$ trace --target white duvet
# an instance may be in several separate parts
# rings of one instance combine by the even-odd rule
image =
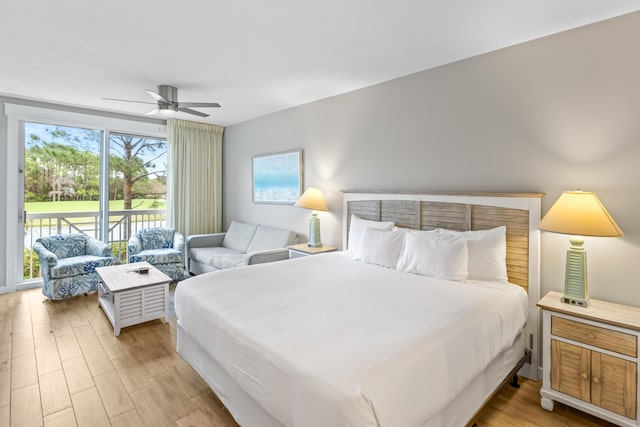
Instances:
[[[495,356],[510,346],[527,321],[527,296],[523,289],[511,284],[467,283],[441,281],[354,261],[344,253],[333,253],[228,270],[196,276],[180,283],[175,294],[176,313],[182,326],[237,383],[240,387],[277,420],[288,426],[418,426],[430,419],[482,372]]]

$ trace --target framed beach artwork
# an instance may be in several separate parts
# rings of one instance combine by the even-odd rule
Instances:
[[[302,192],[303,184],[302,171],[303,167],[302,150],[291,151],[253,156],[252,163],[253,199],[253,203],[286,204],[294,204],[299,198]]]

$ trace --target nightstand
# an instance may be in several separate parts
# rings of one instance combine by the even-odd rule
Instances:
[[[320,247],[310,247],[306,242],[301,244],[291,245],[286,247],[289,249],[289,257],[290,259],[313,255],[330,252],[336,251],[338,249],[336,247],[328,246],[324,245]]]
[[[543,385],[541,389],[541,407],[552,412],[555,400],[621,426],[638,426],[638,385],[637,374],[640,334],[640,309],[633,307],[591,299],[587,308],[561,303],[561,292],[550,292],[536,304],[543,311]]]

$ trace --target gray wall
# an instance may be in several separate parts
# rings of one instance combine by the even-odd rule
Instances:
[[[306,236],[310,211],[291,206],[259,205],[251,202],[251,159],[252,155],[303,148],[306,186],[318,186],[324,191],[331,212],[320,213],[323,240],[325,244],[341,245],[342,189],[533,191],[544,191],[543,213],[565,189],[594,190],[625,233],[624,238],[586,238],[591,297],[640,305],[640,287],[635,276],[635,263],[640,261],[640,60],[637,41],[640,37],[640,13],[636,13],[508,48],[227,127],[224,139],[224,221],[240,220],[291,228]],[[542,232],[542,292],[563,289],[564,259],[569,236]]]

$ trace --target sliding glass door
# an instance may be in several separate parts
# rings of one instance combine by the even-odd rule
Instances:
[[[22,249],[23,259],[22,280],[29,280],[40,277],[40,273],[38,259],[31,249],[38,238],[56,234],[82,233],[98,239],[101,231],[101,224],[99,220],[99,206],[101,193],[100,182],[100,154],[104,132],[100,130],[31,122],[23,122],[23,186],[23,213],[24,235]]]
[[[87,128],[26,121],[21,121],[22,163],[20,167],[23,191],[19,205],[22,206],[23,236],[19,249],[22,260],[22,282],[37,281],[40,276],[39,262],[32,249],[38,237],[56,234],[82,233],[110,244],[119,262],[127,262],[126,244],[131,234],[144,227],[164,225],[166,197],[166,140],[162,138],[115,132],[105,129]]]
[[[130,236],[142,228],[165,226],[167,153],[166,138],[154,138],[137,135],[120,133],[109,133],[109,152],[108,201],[108,226],[104,240],[111,243],[115,255],[123,263],[127,261],[126,244]]]

